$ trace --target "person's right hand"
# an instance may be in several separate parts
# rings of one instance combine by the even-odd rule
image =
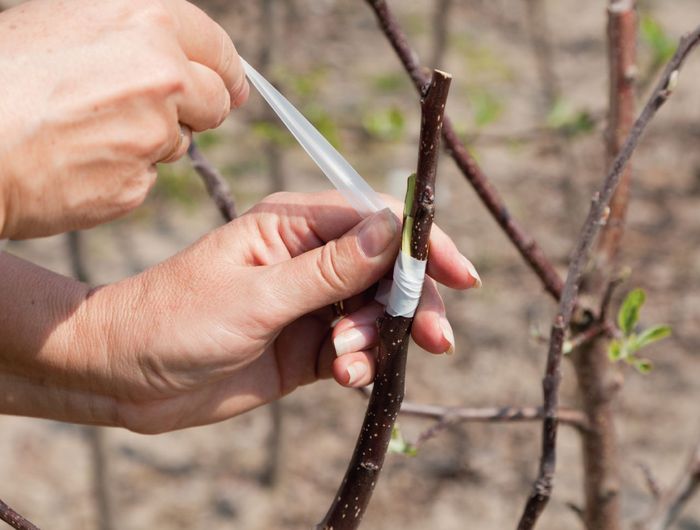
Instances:
[[[70,0],[32,0],[0,14],[0,239],[33,237],[93,226],[124,214],[140,204],[155,180],[155,163],[173,161],[187,152],[190,130],[200,131],[218,126],[232,109],[245,102],[249,90],[237,52],[225,31],[198,8],[184,0]]]

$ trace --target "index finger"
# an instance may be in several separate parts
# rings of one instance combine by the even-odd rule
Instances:
[[[206,66],[219,74],[223,80],[231,96],[231,107],[236,108],[242,105],[247,99],[249,92],[249,87],[240,58],[232,41],[224,29],[199,8],[185,0],[165,0],[166,5],[175,18],[177,39],[180,45],[188,59]]]

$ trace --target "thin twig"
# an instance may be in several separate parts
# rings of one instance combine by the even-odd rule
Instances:
[[[560,298],[563,283],[553,264],[545,255],[533,237],[526,232],[514,219],[496,190],[461,141],[454,129],[449,118],[445,115],[442,133],[446,149],[464,175],[470,183],[481,200],[526,261],[542,282],[546,290],[556,299]],[[385,0],[366,0],[376,15],[380,27],[394,49],[419,93],[429,80],[429,75],[421,66],[415,53],[411,48],[405,34]]]
[[[214,201],[222,216],[228,223],[237,217],[235,205],[231,197],[230,189],[225,180],[218,171],[203,155],[194,142],[192,142],[188,150],[188,154],[191,160],[193,167],[202,179],[209,194]]]
[[[357,528],[367,507],[383,464],[395,421],[403,401],[406,359],[413,317],[395,316],[385,313],[379,322],[379,345],[375,380],[364,421],[350,462],[344,478],[327,514],[317,528],[321,530],[348,530]],[[406,220],[412,219],[412,224],[407,222],[404,236],[410,236],[410,245],[401,251],[409,252],[412,258],[422,261],[428,260],[429,238],[434,216],[435,181],[439,153],[440,133],[443,121],[443,115],[451,80],[450,75],[436,70],[429,85],[422,92],[421,110],[422,114],[418,163],[413,197],[409,197],[411,208]]]
[[[549,500],[553,485],[553,477],[556,465],[556,439],[558,420],[558,392],[561,375],[560,365],[565,331],[569,326],[582,274],[606,210],[626,164],[631,157],[645,129],[658,110],[667,100],[674,90],[682,63],[700,40],[700,26],[682,38],[678,49],[666,68],[663,75],[634,125],[623,146],[613,163],[598,192],[594,195],[590,209],[578,239],[569,267],[557,314],[552,327],[546,370],[543,382],[545,415],[539,473],[518,526],[518,530],[527,530],[533,528]]]
[[[700,491],[700,443],[698,443],[693,450],[686,466],[673,487],[659,497],[650,515],[646,520],[638,522],[635,527],[636,530],[665,530],[670,528],[690,499]]]
[[[5,522],[17,530],[39,530],[39,528],[26,519],[1,500],[0,501],[0,520]]]

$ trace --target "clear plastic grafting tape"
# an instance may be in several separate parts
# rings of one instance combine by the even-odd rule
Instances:
[[[366,217],[387,207],[380,197],[358,173],[295,107],[260,74],[244,60],[241,59],[248,78],[304,149],[332,183],[350,204],[362,217]]]
[[[349,203],[362,217],[366,217],[387,207],[380,197],[342,156],[289,101],[260,74],[243,59],[241,59],[246,75],[252,84],[330,181]],[[413,317],[421,294],[427,262],[418,260],[403,252],[399,252],[394,269],[394,277],[390,289],[382,281],[376,298],[380,303],[385,304],[387,313],[393,316]]]

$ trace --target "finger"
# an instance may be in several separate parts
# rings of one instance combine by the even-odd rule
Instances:
[[[340,384],[347,387],[360,387],[365,386],[371,383],[374,377],[376,368],[376,359],[374,354],[369,351],[362,351],[347,354],[339,357],[333,362],[332,373],[335,380]]]
[[[476,269],[470,260],[460,253],[452,239],[436,225],[433,225],[431,232],[428,263],[427,268],[427,274],[440,283],[448,287],[461,290],[481,287],[482,282]]]
[[[162,155],[159,155],[158,162],[167,163],[173,162],[180,159],[187,152],[192,140],[192,131],[187,125],[179,125],[173,128],[168,140],[163,147]]]
[[[236,108],[242,105],[248,97],[249,88],[240,59],[234,45],[224,29],[199,8],[184,0],[166,0],[166,4],[177,20],[177,37],[180,45],[188,58],[209,68],[217,73],[223,80],[224,84],[230,95],[231,107]]]
[[[266,308],[264,317],[271,327],[285,325],[299,317],[339,300],[343,300],[363,291],[376,282],[393,264],[400,242],[398,226],[394,217],[387,209],[365,220],[338,239],[291,259],[267,268],[266,291],[259,294],[266,299],[259,306]]]
[[[437,354],[446,353],[453,353],[455,341],[454,334],[445,314],[445,307],[434,280],[429,277],[425,278],[421,300],[414,319],[412,330],[412,336],[419,346],[429,352]]]
[[[318,246],[318,241],[329,241],[340,236],[361,220],[359,214],[351,208],[338,192],[330,191],[310,194],[297,194],[289,193],[277,194],[249,213],[258,212],[273,205],[278,212],[295,221],[282,227],[290,233],[281,234],[292,257]],[[432,225],[430,251],[427,272],[440,283],[452,288],[463,289],[481,286],[481,280],[473,265],[466,257],[462,256],[454,243],[437,225]],[[402,205],[392,197],[382,196],[397,216],[401,213]]]
[[[178,118],[180,122],[186,124],[193,130],[198,132],[218,127],[229,114],[231,102],[223,81],[219,75],[211,69],[196,62],[189,61],[188,66],[188,79],[182,96],[177,101]]]
[[[379,336],[377,324],[377,320],[384,312],[384,308],[379,304],[374,302],[345,317],[337,323],[333,330],[332,334],[335,351],[338,356],[345,354],[372,348],[377,345]]]

